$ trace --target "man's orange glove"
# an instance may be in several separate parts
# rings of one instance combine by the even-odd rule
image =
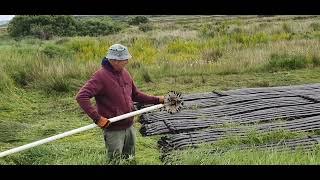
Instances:
[[[111,122],[110,121],[110,120],[104,117],[101,117],[99,121],[97,123],[98,126],[102,128],[104,128],[108,127]]]
[[[159,99],[160,104],[164,104],[164,96],[157,96]]]

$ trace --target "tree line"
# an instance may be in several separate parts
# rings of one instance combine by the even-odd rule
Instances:
[[[138,16],[130,18],[127,22],[119,21],[115,21],[109,17],[80,18],[75,16],[65,15],[18,15],[13,18],[8,25],[8,31],[9,35],[16,38],[29,36],[36,37],[42,39],[48,40],[55,36],[100,36],[107,35],[118,32],[127,27],[131,25],[137,25],[149,22],[148,18],[144,16]]]

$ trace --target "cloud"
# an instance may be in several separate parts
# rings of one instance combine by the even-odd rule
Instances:
[[[0,15],[0,21],[9,20],[10,20],[16,15]]]

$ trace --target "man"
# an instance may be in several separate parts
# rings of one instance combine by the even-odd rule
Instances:
[[[111,124],[108,119],[117,116],[133,111],[134,109],[133,101],[145,104],[158,104],[164,102],[164,96],[153,96],[147,95],[140,91],[139,91],[125,67],[131,57],[132,57],[126,47],[120,44],[114,44],[109,49],[107,56],[103,59],[101,68],[95,72],[91,79],[87,81],[85,85],[81,88],[76,97],[76,99],[80,106],[95,123],[104,130],[104,138],[107,150],[108,158],[112,160],[116,159],[120,156],[125,158],[134,157],[135,153],[135,144],[136,140],[135,131],[133,124],[133,117],[118,121]],[[91,105],[90,100],[93,96],[96,101],[96,109]]]

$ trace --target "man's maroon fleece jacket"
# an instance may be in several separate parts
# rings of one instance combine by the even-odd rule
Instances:
[[[80,106],[96,124],[101,116],[108,118],[110,118],[134,111],[133,101],[138,102],[145,104],[159,104],[159,98],[154,96],[150,96],[145,94],[138,90],[133,81],[130,75],[126,69],[124,69],[120,72],[115,71],[109,61],[97,71],[94,74],[79,91],[76,97],[76,99]],[[109,130],[121,130],[125,129],[129,127],[133,124],[133,117],[129,118],[112,123],[106,128]],[[96,108],[91,104],[90,99],[95,96],[96,104]]]

